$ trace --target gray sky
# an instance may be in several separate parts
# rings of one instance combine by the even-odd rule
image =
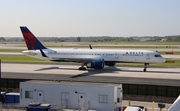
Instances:
[[[27,26],[36,36],[47,37],[57,37],[96,36],[134,36],[157,36],[176,35],[180,35],[180,0],[1,0],[0,9],[0,37],[17,37],[22,36],[19,27],[20,25]]]

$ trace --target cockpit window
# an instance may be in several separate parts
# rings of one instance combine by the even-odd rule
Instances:
[[[161,55],[154,55],[154,57],[161,57]]]

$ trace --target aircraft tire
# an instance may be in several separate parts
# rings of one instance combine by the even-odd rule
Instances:
[[[79,67],[79,70],[86,70],[86,68],[84,67]]]
[[[145,72],[146,72],[146,69],[142,70]]]

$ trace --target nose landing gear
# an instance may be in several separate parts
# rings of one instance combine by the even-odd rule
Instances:
[[[146,70],[148,65],[150,64],[148,63],[144,63],[144,67],[143,71],[146,72],[148,70]]]

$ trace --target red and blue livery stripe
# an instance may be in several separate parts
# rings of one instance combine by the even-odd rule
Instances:
[[[28,27],[22,26],[20,28],[24,38],[24,40],[27,46],[28,50],[33,50],[42,49],[46,49],[46,47],[44,47],[41,43],[33,34],[34,33],[30,33],[32,32],[27,28]]]

